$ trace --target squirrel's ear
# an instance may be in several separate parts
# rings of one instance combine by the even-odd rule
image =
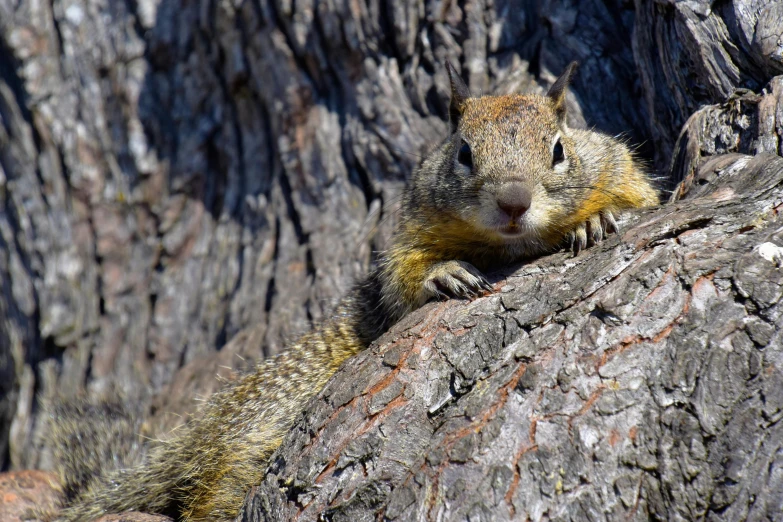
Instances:
[[[471,97],[467,86],[452,65],[450,61],[446,60],[446,68],[449,76],[451,89],[451,97],[449,109],[449,116],[452,132],[456,130],[463,110],[466,99]]]
[[[561,123],[565,121],[566,111],[566,105],[565,101],[567,88],[578,65],[577,61],[573,61],[567,66],[565,70],[551,87],[547,93],[547,97],[552,100],[557,117]]]

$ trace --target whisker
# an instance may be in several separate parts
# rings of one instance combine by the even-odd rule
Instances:
[[[422,160],[426,157],[421,155],[398,148],[389,146],[388,145],[389,150],[390,150],[418,158],[420,160]]]
[[[590,185],[562,185],[556,187],[556,190],[591,190],[595,191],[600,192],[609,196],[615,200],[621,200],[622,196],[608,189],[601,187]]]

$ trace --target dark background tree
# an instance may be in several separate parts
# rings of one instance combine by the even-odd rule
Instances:
[[[149,406],[159,432],[181,421],[175,414],[193,411],[199,397],[220,385],[214,373],[226,375],[282,348],[285,339],[317,322],[356,276],[366,269],[393,229],[399,194],[409,171],[446,130],[447,83],[443,66],[446,58],[458,66],[474,92],[536,91],[549,84],[571,59],[582,63],[569,99],[572,125],[586,124],[611,134],[625,133],[671,189],[678,181],[711,183],[698,169],[705,157],[732,152],[779,154],[783,124],[780,81],[768,82],[783,71],[783,6],[763,1],[693,2],[344,2],[181,2],[173,0],[19,2],[0,0],[0,419],[0,454],[3,468],[47,467],[41,401],[58,394],[102,394],[114,388]],[[690,117],[701,105],[728,102]]]

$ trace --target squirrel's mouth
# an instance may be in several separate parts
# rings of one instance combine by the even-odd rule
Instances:
[[[517,238],[525,234],[526,230],[525,228],[514,222],[505,225],[498,228],[497,231],[502,237],[509,239]]]

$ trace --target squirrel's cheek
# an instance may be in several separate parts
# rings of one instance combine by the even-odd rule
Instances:
[[[482,224],[481,207],[479,206],[466,205],[458,210],[458,215],[461,220],[466,223],[476,226],[481,226]]]
[[[545,209],[537,205],[533,205],[525,216],[525,225],[532,230],[539,230],[545,228],[548,224],[550,220],[548,214]]]
[[[544,229],[550,226],[557,219],[556,210],[560,206],[548,196],[545,191],[537,191],[532,199],[530,208],[525,216],[527,225],[533,229]]]

